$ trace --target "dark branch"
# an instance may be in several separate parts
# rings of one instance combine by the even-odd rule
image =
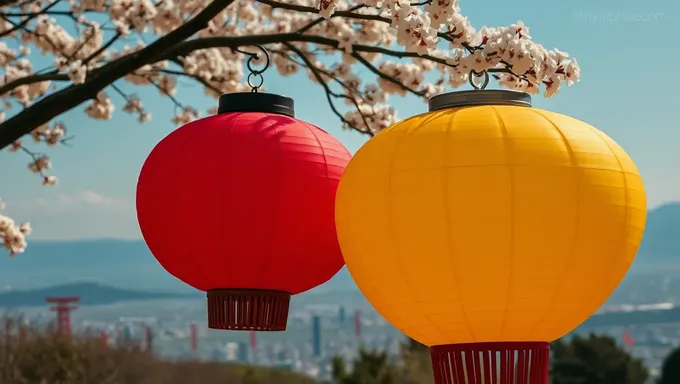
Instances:
[[[15,5],[20,2],[18,1],[20,0],[0,0],[0,8],[3,7]]]
[[[359,54],[355,52],[356,53],[352,53],[352,56],[368,68],[368,69],[379,77],[394,84],[398,86],[404,90],[413,94],[420,97],[424,97],[424,92],[413,89],[404,84],[400,81],[392,76],[388,75],[381,71],[377,68],[371,63]]]
[[[227,48],[236,48],[256,44],[264,45],[282,43],[306,42],[339,49],[340,43],[336,40],[320,36],[299,34],[295,33],[230,37],[214,37],[185,40],[206,25],[192,19],[183,26],[139,51],[111,62],[93,71],[87,78],[85,83],[71,86],[48,96],[32,105],[0,125],[0,148],[7,146],[36,127],[94,97],[100,91],[117,80],[145,65],[164,60],[176,60],[197,50],[222,47]],[[398,58],[421,58],[452,67],[445,59],[413,52],[398,51],[376,46],[356,44],[351,47],[354,52],[378,53]],[[15,81],[0,88],[0,94],[21,85],[48,80],[50,75],[54,80],[65,80],[65,75],[53,74],[33,75]],[[510,72],[506,68],[489,69],[489,73]],[[230,3],[234,0],[217,0],[208,7],[214,7],[216,3]],[[378,75],[388,81],[392,81],[383,73]],[[375,67],[369,66],[370,70],[377,74]]]
[[[296,33],[302,34],[306,32],[315,26],[321,23],[326,20],[322,17],[320,17],[306,25],[297,31]],[[355,6],[348,10],[348,12],[352,12],[363,8],[367,6],[363,4],[360,4]],[[340,16],[342,15],[335,13],[330,17],[342,17]],[[343,12],[339,12],[337,13],[341,13]]]
[[[221,47],[229,48],[233,48],[255,44],[265,45],[269,44],[282,43],[305,42],[328,46],[339,49],[340,43],[336,40],[320,36],[310,35],[299,35],[295,33],[288,33],[286,34],[258,35],[231,37],[217,37],[201,38],[183,42],[178,44],[167,52],[163,59],[168,59],[178,56],[185,56],[196,50]],[[352,46],[354,52],[379,53],[399,58],[421,58],[429,60],[449,66],[444,58],[439,58],[428,55],[420,55],[415,52],[398,51],[380,47],[357,44]]]
[[[18,24],[12,23],[15,27],[0,34],[0,38],[1,37],[8,35],[25,27],[30,21],[34,20],[38,16],[47,12],[51,8],[57,5],[61,0],[56,0],[46,7],[32,16],[25,19]],[[13,5],[19,1],[15,0],[0,0],[0,8],[9,5]],[[5,20],[10,21],[5,18]]]
[[[197,50],[223,47],[232,49],[255,44],[262,45],[300,43],[311,43],[318,46],[340,50],[340,44],[337,40],[298,32],[294,33],[224,37],[214,37],[189,39],[193,34],[206,27],[208,22],[222,10],[231,4],[234,0],[215,0],[198,15],[179,28],[139,51],[117,59],[106,64],[90,73],[83,84],[72,85],[40,100],[0,125],[0,149],[5,147],[36,127],[94,97],[100,91],[119,79],[143,66],[165,60],[170,60],[177,63],[179,58],[184,57]],[[378,53],[397,58],[420,58],[450,67],[455,67],[442,58],[410,52],[394,50],[377,46],[353,44],[351,54],[372,72],[384,80],[397,84],[403,89],[417,95],[422,95],[422,91],[413,89],[381,71],[358,54],[363,53]],[[0,95],[8,92],[19,86],[47,80],[67,80],[66,76],[54,72],[42,75],[31,75],[0,87]],[[277,2],[272,0],[256,0],[261,3],[276,8],[281,8],[293,11],[318,14],[317,8]],[[333,16],[390,22],[389,19],[376,15],[353,13],[356,7],[346,11],[337,11]],[[513,73],[507,68],[495,68],[487,71],[491,73]],[[214,92],[216,88],[203,79],[193,77]],[[119,36],[114,36],[102,49],[112,44]],[[441,37],[450,40],[451,36],[439,33]],[[476,47],[464,47],[473,51]],[[318,18],[312,24],[321,22]],[[93,55],[86,60],[95,59]]]
[[[65,81],[69,80],[68,76],[64,74],[59,74],[55,72],[54,73],[38,74],[31,75],[19,78],[4,85],[0,87],[0,96],[12,91],[16,88],[23,85],[27,85],[44,81]]]
[[[64,112],[71,109],[92,98],[100,91],[117,80],[150,62],[154,62],[172,47],[187,39],[197,32],[207,27],[209,22],[220,12],[231,4],[235,0],[215,0],[193,18],[175,30],[160,38],[150,45],[139,51],[109,63],[91,73],[86,83],[71,86],[46,97],[6,121],[0,125],[0,148],[6,147],[34,128],[47,122]]]
[[[269,6],[275,9],[284,9],[304,13],[319,14],[319,9],[313,7],[291,4],[269,0],[255,0],[258,2]],[[356,13],[351,10],[347,10],[345,11],[335,11],[332,16],[338,17],[342,17],[351,19],[366,20],[380,21],[388,23],[392,23],[390,19],[378,15],[362,14]]]
[[[364,131],[356,128],[353,124],[344,118],[335,105],[333,101],[332,97],[342,97],[351,100],[359,112],[360,113],[360,109],[356,100],[346,95],[340,95],[332,91],[321,73],[305,55],[304,53],[291,44],[287,43],[283,43],[286,47],[297,54],[312,73],[316,80],[323,88],[326,94],[326,97],[330,107],[334,114],[347,126],[362,132]],[[367,133],[372,136],[365,116],[362,113],[361,115],[368,130],[364,133]]]

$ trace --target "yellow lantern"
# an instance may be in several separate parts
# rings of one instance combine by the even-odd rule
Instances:
[[[642,238],[646,217],[646,198],[642,180],[632,160],[611,138],[589,125],[571,117],[531,107],[529,94],[500,90],[474,90],[439,95],[429,100],[430,112],[406,119],[373,137],[352,158],[341,180],[336,199],[336,227],[343,254],[351,275],[366,298],[384,318],[411,338],[431,347],[436,382],[441,384],[520,383],[547,383],[549,343],[575,329],[603,304],[625,275],[632,262]]]

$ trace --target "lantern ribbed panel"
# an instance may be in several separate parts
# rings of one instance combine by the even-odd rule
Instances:
[[[328,133],[312,125],[288,116],[256,112],[234,112],[209,117],[192,122],[174,131],[156,145],[143,166],[137,186],[137,214],[143,236],[151,252],[168,272],[196,289],[208,292],[210,326],[227,329],[285,330],[289,297],[325,283],[344,266],[335,230],[334,203],[338,182],[350,157],[349,152]]]
[[[523,343],[478,343],[435,346],[431,347],[431,355],[435,382],[441,384],[542,384],[547,382],[549,369],[549,342],[525,342]]]
[[[366,143],[352,159],[341,180],[336,200],[336,225],[343,254],[350,273],[365,296],[385,319],[409,336],[426,345],[491,342],[552,341],[573,330],[602,305],[622,279],[633,260],[642,237],[646,216],[646,200],[642,179],[630,158],[614,141],[590,125],[564,115],[526,107],[502,106],[481,106],[443,110],[415,116],[390,127]]]
[[[286,330],[291,294],[284,292],[261,290],[247,290],[243,289],[231,290],[216,289],[207,291],[208,307],[208,326],[213,329],[234,330],[281,331]]]

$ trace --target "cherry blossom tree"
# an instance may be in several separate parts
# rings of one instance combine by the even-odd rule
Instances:
[[[56,185],[57,178],[46,173],[52,166],[47,154],[27,148],[26,142],[35,142],[31,147],[68,145],[67,127],[56,118],[74,108],[81,108],[91,119],[110,120],[119,105],[124,113],[134,114],[141,123],[151,118],[139,97],[124,92],[119,85],[123,81],[139,86],[153,87],[177,107],[172,121],[179,126],[199,117],[202,113],[182,99],[177,80],[186,79],[200,84],[210,96],[249,90],[244,74],[244,63],[253,57],[260,65],[265,58],[253,45],[262,45],[270,52],[272,65],[282,77],[302,71],[319,86],[343,127],[371,136],[398,120],[388,101],[389,96],[414,95],[424,100],[449,88],[456,88],[490,74],[499,86],[535,94],[542,91],[547,98],[557,93],[563,84],[570,85],[579,80],[580,71],[577,62],[559,49],[548,50],[531,39],[529,28],[520,21],[509,26],[476,30],[461,13],[458,0],[293,0],[0,0],[0,96],[3,102],[0,112],[0,148],[29,155],[29,170],[41,176],[43,185]],[[0,239],[11,255],[24,251],[31,226],[17,223],[0,213]],[[34,68],[30,58],[42,55],[54,64],[47,68]],[[367,69],[370,76],[356,76],[359,68]]]

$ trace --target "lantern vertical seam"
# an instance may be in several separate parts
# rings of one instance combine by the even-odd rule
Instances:
[[[569,267],[572,263],[574,258],[574,254],[580,221],[578,212],[580,208],[580,173],[576,173],[576,187],[576,197],[575,201],[576,207],[576,213],[574,223],[574,235],[568,253],[568,257],[562,268],[561,275],[565,275],[569,271]],[[562,140],[569,155],[571,172],[576,172],[577,164],[573,149],[566,137],[557,125],[550,119],[538,110],[532,109],[528,110],[541,117],[549,123],[558,134]],[[555,304],[558,295],[564,284],[566,279],[561,279],[557,284],[554,293],[546,306],[544,312],[536,321],[533,327],[526,334],[525,339],[530,336],[541,323],[549,314]]]
[[[384,307],[390,307],[391,304],[385,298],[384,294],[381,292],[373,281],[370,280],[361,285],[369,285],[375,294],[380,297],[380,300],[369,301],[371,305],[377,308],[377,306],[374,302],[383,302]],[[405,119],[386,129],[378,133],[381,134],[397,126],[404,124],[409,119]],[[346,171],[341,177],[339,182],[337,191],[341,191],[341,185],[345,179]],[[338,221],[338,212],[343,210],[337,210],[338,202],[339,201],[336,197],[335,214],[337,224]],[[370,138],[369,141],[357,151],[355,155],[361,153],[361,151],[369,145],[370,145]],[[368,295],[364,293],[362,286],[357,285],[360,292],[368,299]],[[363,267],[366,264],[361,263],[361,258],[359,258],[354,261],[355,265],[361,264]],[[352,272],[352,268],[347,264],[345,264],[350,275],[354,279]],[[346,169],[349,169],[352,165],[351,160]],[[387,199],[388,213],[389,215],[389,199]],[[400,318],[402,317],[393,313],[392,316]],[[340,241],[341,250],[344,242]],[[338,232],[338,240],[340,240],[340,235]],[[347,151],[350,156],[351,156],[351,152]],[[388,189],[389,191],[389,184]]]
[[[325,150],[321,142],[316,134],[310,125],[306,123],[304,123],[305,126],[312,135],[318,144],[324,158],[324,163],[326,171],[326,178],[327,180],[329,176],[328,165],[328,158],[326,154]]]
[[[268,247],[266,257],[266,262],[264,266],[270,267],[272,264],[271,260],[273,253],[272,245],[274,241],[278,226],[278,222],[280,214],[280,193],[275,194],[276,203],[274,206],[272,225],[269,236]],[[282,156],[281,143],[279,139],[279,132],[277,128],[277,122],[274,122],[271,126],[274,130],[274,135],[276,139],[277,158],[276,159],[276,190],[281,191],[281,175],[282,171],[281,160]],[[265,279],[264,283],[260,287],[265,287],[268,279],[268,275],[261,272],[260,277]],[[292,293],[282,287],[278,287],[279,289],[288,293]],[[269,118],[273,116],[268,113],[263,114]],[[275,114],[274,117],[281,116]],[[268,272],[271,268],[267,268]],[[272,289],[270,288],[263,288],[266,289]]]
[[[623,177],[624,187],[625,210],[625,215],[623,227],[622,234],[625,234],[629,226],[630,217],[629,198],[629,192],[628,187],[627,176],[628,172],[624,170],[623,164],[617,154],[609,143],[603,137],[604,133],[600,132],[588,125],[586,125],[607,147],[610,151],[612,155],[616,158],[618,165],[619,163],[620,172]],[[625,241],[621,241],[620,244],[621,249],[625,248]],[[614,287],[614,289],[620,284],[620,280]],[[629,268],[634,260],[632,260],[628,267]],[[604,288],[600,287],[600,291]],[[618,253],[612,253],[617,255]]]
[[[477,339],[473,331],[464,306],[463,303],[459,277],[458,272],[461,268],[456,268],[456,264],[453,249],[451,231],[450,209],[449,198],[449,168],[443,164],[442,171],[444,178],[444,200],[447,243],[449,258],[452,263],[453,271],[453,281],[456,288],[461,315],[463,319],[469,334],[474,342]],[[457,112],[461,109],[459,109],[448,112],[452,114],[447,125],[446,134],[446,138],[448,139],[453,129]],[[449,150],[449,141],[444,139],[444,150],[445,164]]]
[[[222,254],[225,255],[227,254],[227,244],[229,244],[228,233],[229,232],[224,230],[225,226],[225,217],[229,217],[224,211],[225,204],[224,203],[224,199],[225,193],[221,193],[220,203],[221,207],[219,212],[221,212],[220,219],[220,236],[223,240],[221,242]],[[229,129],[229,133],[233,135],[234,128],[243,114],[238,114],[234,119]],[[228,176],[224,175],[218,175],[218,178],[222,178],[225,180],[230,180]],[[228,270],[231,268],[219,268],[222,270]],[[212,287],[215,288],[232,288],[230,287]],[[224,262],[225,258],[220,259]],[[230,169],[227,166],[226,169]],[[232,144],[230,142],[228,145]],[[210,267],[208,265],[208,270]]]
[[[428,116],[413,127],[409,127],[409,131],[403,133],[401,137],[396,141],[389,164],[388,181],[388,191],[387,195],[389,198],[389,208],[388,233],[390,238],[395,241],[391,242],[393,250],[394,251],[399,248],[395,244],[398,237],[394,235],[393,214],[392,210],[393,200],[391,191],[392,191],[395,158],[398,151],[405,141],[403,136],[407,136],[413,132],[427,126],[425,124],[441,115],[439,114],[433,114],[432,116]],[[399,264],[401,273],[404,278],[405,285],[407,285],[413,294],[415,304],[420,307],[421,311],[432,327],[434,329],[441,334],[432,320],[424,311],[420,301],[415,295],[412,284],[411,284],[407,273],[405,273],[403,264],[400,257],[396,257],[397,263]],[[399,251],[394,252],[399,256]]]
[[[500,338],[502,339],[507,326],[508,309],[512,299],[512,290],[511,292],[512,281],[514,276],[513,271],[515,255],[515,232],[514,228],[515,216],[515,198],[514,171],[510,151],[510,146],[508,143],[508,132],[504,120],[495,106],[489,106],[496,116],[502,136],[505,155],[505,163],[508,168],[510,179],[510,194],[510,215],[511,219],[510,232],[510,255],[509,262],[510,266],[508,274],[508,279],[506,291],[506,304],[500,330]]]

